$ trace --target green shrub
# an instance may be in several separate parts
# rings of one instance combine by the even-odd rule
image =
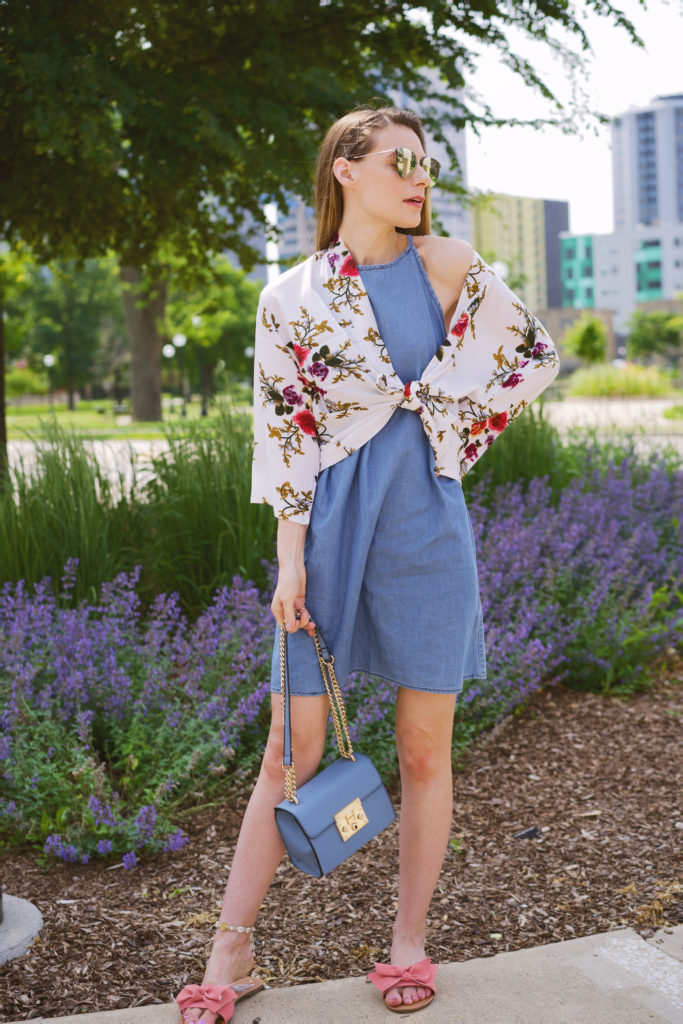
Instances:
[[[48,385],[44,375],[37,373],[29,367],[17,367],[7,370],[5,377],[5,387],[7,399],[29,395],[43,395],[48,393]]]
[[[621,366],[610,364],[605,364],[577,370],[569,379],[566,394],[573,396],[609,397],[653,396],[671,394],[674,390],[673,375],[655,366],[644,367],[634,363],[628,363]]]

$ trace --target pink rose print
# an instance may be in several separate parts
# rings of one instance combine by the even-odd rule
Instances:
[[[512,387],[516,386],[523,378],[521,374],[517,373],[512,373],[502,384],[503,388]]]
[[[305,348],[294,343],[293,346],[299,365],[302,365],[306,359],[309,353],[309,350]]]
[[[476,458],[477,454],[477,447],[474,443],[470,443],[465,449],[464,454],[467,459],[472,459]]]
[[[303,399],[297,392],[293,385],[288,385],[282,392],[283,396],[289,405],[299,405],[303,404]]]
[[[325,380],[329,372],[329,368],[321,361],[314,361],[310,368],[310,374],[321,379],[321,380]]]
[[[545,351],[547,347],[546,343],[539,341],[534,346],[531,353],[531,358],[537,358]]]
[[[359,276],[359,272],[350,254],[344,259],[339,271],[340,276],[348,276],[352,277]]]
[[[507,412],[500,412],[490,417],[488,423],[491,428],[497,431],[502,431],[507,424]]]
[[[485,419],[473,423],[470,428],[470,435],[475,436],[484,431],[487,425],[488,421]]]
[[[422,405],[420,405],[417,410],[417,413],[421,415],[422,414],[424,410],[424,406]]]
[[[404,386],[404,397],[407,399],[411,397],[410,382],[406,382]]]
[[[451,334],[459,338],[462,338],[469,323],[469,316],[467,313],[463,313],[451,331]]]
[[[293,420],[304,433],[311,436],[317,436],[316,422],[312,414],[309,410],[303,410],[294,415]]]

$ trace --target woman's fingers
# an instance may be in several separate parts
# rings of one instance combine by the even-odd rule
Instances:
[[[305,628],[311,636],[315,628],[315,624],[312,620],[308,611],[303,603],[294,601],[281,600],[272,604],[271,609],[277,621],[281,625],[284,617],[286,632],[295,632],[301,627]]]

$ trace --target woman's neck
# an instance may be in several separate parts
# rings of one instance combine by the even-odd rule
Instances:
[[[357,266],[389,263],[404,252],[408,244],[407,236],[397,233],[394,227],[388,226],[379,227],[371,224],[353,223],[344,217],[340,226],[339,233],[345,245]]]

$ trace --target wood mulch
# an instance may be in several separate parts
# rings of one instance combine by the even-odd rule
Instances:
[[[683,921],[683,887],[678,879],[676,858],[683,830],[680,776],[681,664],[661,672],[653,689],[625,700],[580,694],[561,685],[535,694],[525,709],[480,739],[465,755],[455,771],[452,837],[429,919],[427,954],[438,962],[459,961],[631,926],[644,936]],[[6,892],[34,901],[45,919],[42,932],[28,953],[0,967],[0,1022],[169,1002],[187,981],[200,981],[246,798],[237,807],[199,811],[183,823],[193,840],[181,851],[144,860],[131,870],[103,864],[38,866],[31,849],[0,854],[0,875]],[[374,960],[387,960],[397,893],[398,826],[396,822],[325,879],[310,879],[283,861],[261,909],[255,934],[256,968],[268,984],[280,986],[366,973]],[[531,838],[514,838],[528,828],[539,830]],[[391,793],[399,811],[399,791]]]

